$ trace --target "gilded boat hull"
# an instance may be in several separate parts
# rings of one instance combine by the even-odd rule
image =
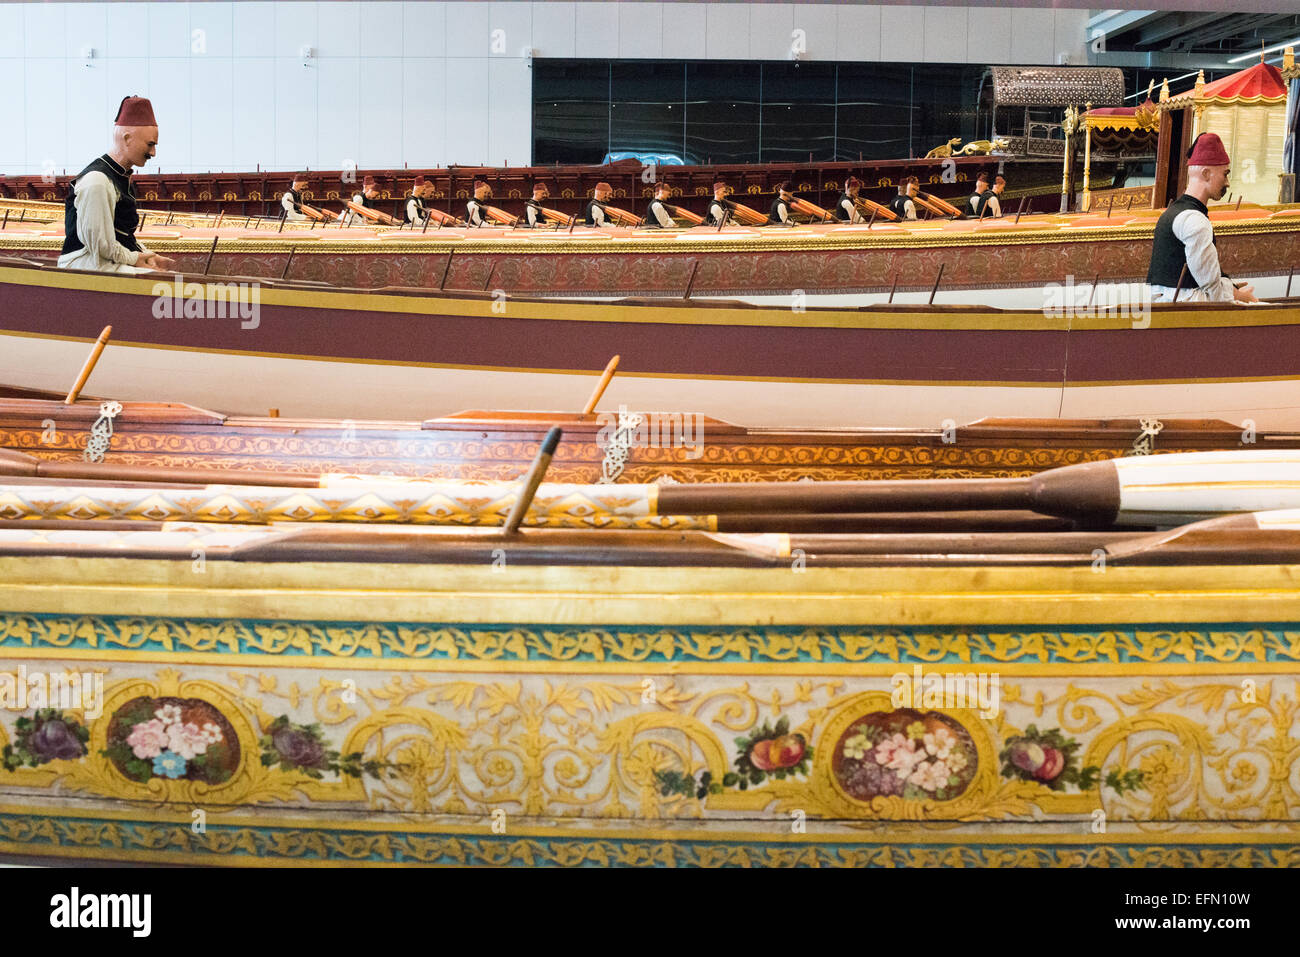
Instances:
[[[15,708],[1,715],[0,851],[35,855],[204,864],[778,866],[1295,866],[1300,809],[1293,686],[1300,604],[1295,565],[1073,568],[638,568],[619,566],[440,565],[210,561],[187,554],[180,560],[0,556],[0,680],[68,672],[99,677],[103,695],[89,707]],[[922,696],[935,675],[998,693],[964,702]],[[186,758],[153,733],[183,719],[195,725]]]

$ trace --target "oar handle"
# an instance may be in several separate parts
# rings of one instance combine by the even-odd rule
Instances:
[[[592,413],[601,399],[617,369],[620,359],[620,355],[614,355],[609,361],[582,412],[584,416]]]
[[[554,427],[549,430],[525,479],[525,484],[507,518],[503,531],[508,536],[516,533],[544,477],[562,435],[562,430],[558,427]]]
[[[94,369],[112,333],[112,326],[108,325],[102,330],[76,380],[65,399],[65,406],[74,404]]]

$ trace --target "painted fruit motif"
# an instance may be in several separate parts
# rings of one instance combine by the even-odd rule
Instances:
[[[803,736],[799,734],[785,734],[775,738],[758,740],[749,752],[750,762],[759,769],[767,771],[792,767],[800,762],[806,750],[806,746]]]

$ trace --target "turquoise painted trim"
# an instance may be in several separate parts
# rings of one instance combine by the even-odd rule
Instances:
[[[693,663],[698,662],[994,665],[1009,663],[1147,663],[1210,664],[1300,661],[1300,623],[1100,625],[1057,628],[1014,627],[969,629],[958,626],[890,628],[858,626],[752,628],[704,626],[653,628],[638,626],[557,627],[541,624],[463,625],[451,623],[340,622],[0,613],[0,657],[16,657],[25,650],[58,648],[70,651],[133,651],[161,657],[206,653],[294,658],[448,661]]]
[[[47,854],[56,849],[76,856],[126,860],[142,858],[240,866],[256,863],[610,867],[670,867],[771,866],[789,867],[1010,866],[1073,867],[1293,867],[1300,863],[1300,848],[1281,834],[1275,843],[1242,842],[1193,844],[1135,841],[1085,845],[1066,843],[966,843],[956,834],[951,844],[885,843],[868,840],[796,843],[761,840],[550,837],[473,834],[467,835],[302,826],[228,826],[209,822],[204,833],[195,835],[188,824],[114,820],[89,814],[66,813],[57,817],[0,813],[0,851],[22,854]]]

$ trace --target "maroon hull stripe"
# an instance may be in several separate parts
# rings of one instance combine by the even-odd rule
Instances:
[[[601,370],[612,354],[622,355],[621,373],[853,381],[990,382],[1059,384],[1063,379],[1066,333],[1060,331],[796,328],[729,325],[561,321],[513,318],[507,314],[476,317],[443,316],[263,305],[257,329],[241,329],[239,319],[155,319],[150,297],[0,283],[0,330],[92,339],[111,321],[116,341],[208,350],[374,361],[524,369]],[[1300,325],[1249,327],[1079,331],[1070,332],[1069,370],[1072,383],[1300,376]]]

